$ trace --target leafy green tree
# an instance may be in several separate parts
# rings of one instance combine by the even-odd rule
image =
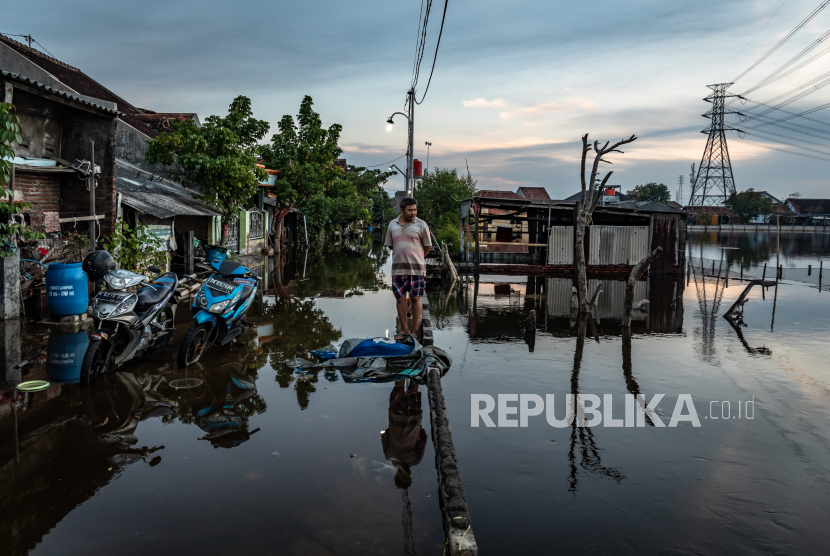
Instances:
[[[210,116],[200,128],[191,120],[172,123],[172,131],[160,134],[150,141],[145,158],[146,162],[163,167],[172,178],[194,191],[194,196],[222,213],[228,221],[238,216],[238,212],[258,191],[258,184],[267,178],[266,172],[257,166],[255,154],[258,141],[262,139],[271,125],[266,121],[253,118],[250,98],[239,96],[231,103],[227,117]],[[227,244],[227,224],[222,231],[221,245]]]
[[[651,182],[646,184],[637,186],[633,189],[628,191],[625,195],[637,201],[648,201],[659,202],[667,205],[671,200],[671,192],[666,184]]]
[[[342,126],[338,124],[332,124],[328,129],[324,129],[319,114],[314,111],[312,98],[306,95],[301,103],[296,122],[292,116],[285,114],[278,124],[279,133],[273,135],[270,144],[259,146],[259,152],[266,166],[280,172],[272,193],[277,197],[276,230],[275,248],[279,249],[283,220],[292,208],[300,209],[310,200],[325,194],[327,188],[336,180],[340,179],[342,169],[333,164],[343,152],[338,145]],[[317,208],[323,213],[325,203],[319,200]]]
[[[119,218],[116,223],[113,232],[102,241],[102,248],[108,250],[118,263],[119,267],[139,273],[143,273],[150,265],[165,266],[167,261],[167,253],[164,240],[149,233],[149,226],[138,222],[135,227],[130,227],[124,220]]]
[[[357,195],[362,198],[365,206],[370,210],[373,222],[385,222],[387,216],[390,221],[394,216],[394,203],[383,187],[390,177],[398,173],[394,171],[385,171],[349,165],[347,171],[342,175],[343,180],[350,182],[354,185]]]
[[[0,256],[5,258],[14,254],[16,249],[16,240],[19,238],[29,242],[44,238],[44,234],[18,222],[12,222],[10,217],[15,214],[19,214],[31,207],[31,203],[14,203],[10,191],[4,187],[10,182],[13,166],[14,152],[9,144],[22,141],[19,118],[13,112],[15,107],[9,103],[0,103],[0,187],[0,234]]]
[[[460,200],[475,196],[477,181],[468,170],[466,175],[459,175],[457,169],[436,168],[432,171],[426,172],[416,187],[414,194],[418,204],[418,216],[430,226],[438,241],[446,242],[450,251],[457,250],[459,246],[460,236],[460,220],[459,216]]]
[[[773,212],[771,200],[760,192],[756,192],[753,188],[751,188],[739,193],[733,193],[729,198],[727,202],[733,212],[734,212],[740,217],[741,223],[747,223],[756,217],[757,214],[768,214]]]
[[[377,169],[369,169],[352,165],[348,165],[347,171],[343,173],[342,179],[353,184],[358,195],[367,199],[371,199],[379,192],[385,193],[383,186],[391,176],[398,174],[394,171],[384,171]]]

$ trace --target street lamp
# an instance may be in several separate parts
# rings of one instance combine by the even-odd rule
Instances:
[[[408,132],[407,161],[405,177],[405,186],[407,196],[411,196],[413,192],[414,171],[413,162],[414,118],[414,88],[407,92],[407,98],[408,114],[401,112],[395,112],[387,119],[387,130],[391,131],[393,127],[394,123],[393,119],[395,115],[401,115],[408,119]]]
[[[429,162],[429,148],[431,147],[432,143],[427,141],[425,144],[428,148],[428,154],[427,159],[426,168],[425,172],[428,172]]]

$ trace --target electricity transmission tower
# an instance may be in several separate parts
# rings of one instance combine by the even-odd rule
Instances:
[[[733,83],[723,83],[706,86],[714,91],[703,100],[711,103],[712,107],[703,116],[711,119],[711,124],[701,132],[709,135],[697,174],[691,184],[690,206],[705,206],[724,205],[729,196],[736,191],[728,149],[725,135],[725,131],[741,131],[725,123],[725,115],[737,113],[725,107],[725,98],[738,96],[727,93],[727,88]]]
[[[678,180],[678,184],[679,186],[678,191],[676,197],[676,202],[682,204],[683,194],[683,189],[684,177],[683,175],[679,175]]]

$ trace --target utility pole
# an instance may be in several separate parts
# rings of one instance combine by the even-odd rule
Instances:
[[[428,152],[426,168],[425,172],[428,171],[429,163],[429,153],[432,143],[427,141],[425,144],[428,148]]]
[[[407,195],[412,197],[414,190],[414,117],[415,93],[414,88],[407,93],[408,99],[409,114],[408,129],[408,150],[407,183]]]
[[[28,46],[31,51],[32,48],[32,39],[33,41],[31,34],[30,34],[25,37],[26,38],[28,39]]]
[[[725,205],[730,195],[736,192],[733,174],[725,135],[725,131],[742,131],[728,125],[725,121],[725,115],[737,113],[726,108],[725,103],[726,98],[738,96],[728,93],[727,88],[733,83],[722,83],[707,86],[713,92],[704,99],[713,105],[703,116],[711,119],[710,125],[701,132],[708,135],[707,141],[696,178],[691,185],[691,191],[689,206],[706,206]]]
[[[90,201],[90,215],[92,218],[90,221],[90,239],[89,243],[91,251],[96,251],[96,222],[97,224],[95,201],[95,173],[94,150],[94,141],[90,141],[90,172],[88,178],[88,186],[90,194],[89,203]]]
[[[408,119],[408,131],[407,160],[405,176],[405,188],[407,196],[412,196],[414,189],[414,117],[415,95],[414,89],[410,89],[407,93],[407,103],[408,113],[398,112],[394,112],[387,121],[387,130],[391,131],[394,123],[393,118],[396,115],[401,115]]]

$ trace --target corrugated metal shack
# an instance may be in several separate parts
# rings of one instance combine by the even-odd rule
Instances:
[[[509,197],[495,199],[489,191],[489,196],[477,196],[461,202],[460,213],[462,236],[459,270],[482,273],[530,276],[569,277],[574,274],[575,222],[575,202]],[[591,224],[586,231],[585,248],[589,278],[627,278],[635,264],[659,245],[664,251],[651,266],[650,274],[677,275],[679,262],[685,261],[685,232],[687,213],[661,203],[624,201],[608,206],[599,206],[595,209]],[[508,238],[506,234],[500,234],[494,225],[495,220],[502,226],[508,222],[522,232]],[[490,248],[510,244],[510,252]]]

